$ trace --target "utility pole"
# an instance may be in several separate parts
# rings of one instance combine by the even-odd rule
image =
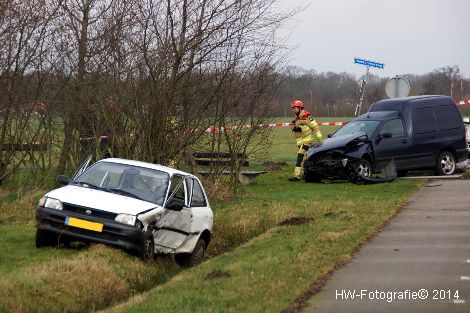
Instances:
[[[310,92],[310,101],[311,109],[313,110],[313,114],[315,114],[315,110],[313,102],[312,90],[308,91]]]

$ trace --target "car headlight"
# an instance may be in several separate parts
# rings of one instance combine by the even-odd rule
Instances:
[[[41,197],[39,201],[38,206],[43,207],[44,207],[46,199],[46,197]]]
[[[39,204],[37,205],[44,207],[53,209],[57,210],[61,210],[63,209],[62,202],[59,200],[51,198],[46,197],[42,197],[39,201]]]
[[[125,224],[127,224],[133,226],[135,225],[136,220],[136,216],[127,214],[118,214],[115,219],[115,221]]]

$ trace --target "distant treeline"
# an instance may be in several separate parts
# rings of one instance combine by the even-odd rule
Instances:
[[[359,97],[359,90],[363,77],[358,78],[349,73],[319,72],[312,70],[306,70],[299,67],[287,67],[279,76],[280,85],[277,100],[272,106],[273,116],[290,116],[289,102],[293,99],[301,99],[308,110],[318,116],[353,116]],[[411,74],[404,75],[411,83],[410,95],[424,95],[437,94],[450,96],[457,101],[470,99],[470,79],[462,77],[458,65],[441,67],[429,73],[421,75]],[[366,112],[372,103],[387,98],[385,91],[385,85],[389,77],[380,77],[376,75],[370,74],[366,86],[362,112]],[[470,107],[463,106],[459,108],[463,115],[470,115]]]

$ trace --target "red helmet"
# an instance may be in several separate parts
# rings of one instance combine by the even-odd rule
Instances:
[[[302,101],[298,100],[293,100],[291,103],[291,108],[293,108],[297,107],[301,109],[304,109],[304,105]]]

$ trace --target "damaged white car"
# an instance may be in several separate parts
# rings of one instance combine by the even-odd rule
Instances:
[[[90,156],[71,180],[64,176],[59,176],[58,181],[67,186],[51,191],[41,198],[36,213],[36,247],[55,246],[61,243],[67,245],[74,241],[97,242],[119,247],[138,254],[145,259],[152,259],[159,253],[173,253],[177,262],[182,265],[191,266],[201,263],[211,238],[213,215],[204,190],[198,178],[190,174],[167,167],[143,162],[114,158],[101,160],[90,166]]]

